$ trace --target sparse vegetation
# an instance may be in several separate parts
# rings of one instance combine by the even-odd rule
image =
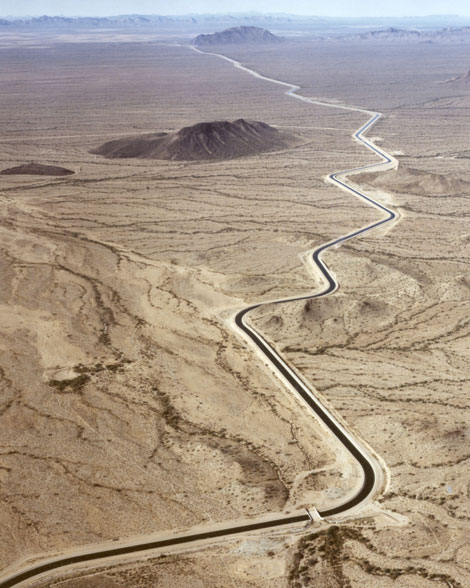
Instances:
[[[298,254],[380,218],[377,212],[323,182],[332,171],[372,163],[372,156],[351,140],[351,133],[366,121],[366,115],[304,103],[283,96],[284,88],[255,79],[217,59],[180,46],[155,43],[155,26],[149,43],[121,43],[119,30],[108,31],[114,42],[75,43],[50,43],[55,35],[16,34],[2,23],[0,62],[3,168],[27,161],[55,162],[78,171],[77,175],[52,178],[2,174],[1,275],[1,443],[2,529],[1,568],[49,548],[53,552],[91,543],[285,510],[324,505],[349,494],[359,479],[349,456],[337,453],[313,418],[230,329],[231,310],[246,304],[321,291],[320,279],[300,266]],[[306,588],[365,585],[429,583],[468,586],[464,541],[469,533],[466,478],[468,463],[468,244],[469,149],[462,131],[468,118],[468,98],[459,83],[436,84],[468,70],[467,44],[452,46],[451,72],[447,46],[376,43],[306,40],[299,37],[293,42],[253,49],[233,46],[230,54],[267,75],[299,84],[301,94],[384,112],[373,133],[401,160],[398,171],[354,179],[402,214],[393,232],[377,229],[324,255],[341,284],[338,293],[306,303],[273,304],[250,313],[250,323],[275,345],[346,423],[385,460],[392,477],[375,522],[354,519],[311,536],[289,568],[292,581]],[[92,147],[116,137],[192,127],[196,122],[227,120],[265,120],[271,126],[303,137],[288,150],[219,162],[103,159],[88,153]],[[190,581],[206,586],[233,582],[233,570],[249,570],[235,577],[241,588],[281,584],[292,534],[275,548],[268,533],[218,545],[220,558],[205,557],[203,551],[170,560],[164,572],[144,563],[112,577],[116,585],[174,586]],[[105,40],[105,32],[96,27],[93,40]],[[95,580],[100,587],[110,582],[108,574]]]
[[[61,380],[50,380],[49,385],[57,389],[61,392],[81,392],[84,386],[89,382],[91,378],[88,374],[82,373],[75,377],[76,378]]]

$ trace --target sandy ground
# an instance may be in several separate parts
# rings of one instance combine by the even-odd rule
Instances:
[[[467,441],[469,433],[468,396],[469,367],[468,276],[469,239],[467,206],[469,199],[468,147],[463,127],[470,108],[469,90],[443,87],[434,83],[450,71],[463,69],[461,49],[442,47],[418,47],[411,61],[404,58],[409,48],[397,49],[382,70],[377,65],[389,48],[376,46],[368,62],[373,74],[364,86],[351,83],[353,76],[362,81],[367,75],[366,67],[360,74],[359,63],[365,47],[351,47],[351,67],[340,72],[326,92],[326,72],[335,55],[318,67],[319,73],[307,87],[338,98],[376,108],[386,115],[370,134],[380,137],[387,149],[400,157],[399,171],[357,176],[353,180],[377,195],[386,190],[385,202],[396,206],[403,217],[392,231],[355,241],[326,257],[343,284],[337,295],[317,303],[296,304],[259,312],[254,322],[333,405],[384,458],[391,470],[390,487],[380,502],[385,508],[408,517],[406,527],[368,535],[371,542],[360,553],[354,545],[363,539],[345,535],[342,540],[353,563],[343,564],[342,579],[320,559],[305,573],[317,582],[326,574],[333,585],[389,585],[385,578],[395,574],[407,586],[429,585],[432,579],[460,586],[468,585],[468,496]],[[294,83],[301,85],[304,80],[295,75],[295,50],[275,72],[282,77],[288,61]],[[260,54],[256,64],[263,71],[268,69]],[[409,575],[402,571],[410,566],[416,569]],[[366,553],[372,565],[363,565]],[[369,581],[364,571],[377,577]],[[430,66],[419,70],[425,59]]]
[[[347,210],[340,196],[312,173],[310,162],[319,156],[326,167],[331,163],[308,128],[302,130],[308,140],[299,149],[226,163],[200,164],[130,161],[111,162],[87,153],[98,142],[97,129],[136,133],[152,124],[161,129],[207,119],[237,117],[227,100],[237,85],[237,110],[248,118],[259,119],[263,101],[274,97],[272,122],[304,125],[312,119],[305,108],[292,113],[292,122],[280,117],[290,99],[273,93],[269,85],[242,78],[230,68],[201,57],[186,49],[103,45],[102,66],[92,65],[89,49],[70,46],[35,51],[7,51],[1,54],[24,78],[5,73],[5,102],[11,101],[12,114],[1,145],[5,165],[20,160],[65,161],[78,174],[61,180],[19,176],[2,180],[2,367],[4,375],[2,430],[3,565],[30,555],[101,540],[114,539],[315,504],[327,506],[353,490],[359,481],[357,468],[291,395],[260,365],[252,351],[233,335],[225,322],[231,311],[253,300],[288,294],[293,286],[309,290],[316,285],[299,264],[298,254],[329,230],[325,223],[313,226],[313,218],[327,217],[332,207]],[[326,123],[336,129],[324,132],[333,152],[337,134],[347,136],[359,118],[332,113]],[[133,72],[134,80],[115,78],[121,66]],[[215,80],[219,69],[225,85],[221,95]],[[365,207],[356,206],[363,221],[372,217]],[[218,106],[217,113],[207,99],[211,91]],[[345,217],[341,231],[355,226]],[[174,95],[187,96],[187,101],[174,102]],[[279,208],[287,199],[290,204],[281,214]],[[315,207],[311,186],[319,193]],[[64,86],[64,75],[73,78]]]
[[[181,48],[142,44],[66,45],[43,48],[5,48],[0,51],[3,115],[0,149],[3,168],[35,160],[76,170],[77,175],[65,178],[4,177],[1,181],[1,332],[2,406],[0,436],[2,567],[36,553],[54,552],[76,545],[315,504],[323,507],[352,490],[358,471],[332,440],[229,330],[224,319],[243,304],[309,291],[319,285],[300,263],[298,253],[373,220],[374,211],[323,182],[326,173],[375,161],[349,135],[365,120],[361,115],[297,103],[273,86],[250,77],[217,60]],[[468,331],[468,147],[462,127],[470,107],[468,92],[435,83],[467,70],[465,47],[421,46],[391,52],[388,46],[287,44],[277,49],[230,52],[262,73],[302,85],[305,94],[381,110],[386,116],[371,133],[400,158],[401,172],[354,177],[403,214],[393,231],[368,236],[328,255],[327,261],[342,282],[338,295],[319,302],[262,309],[252,320],[352,426],[387,462],[392,480],[377,509],[342,527],[321,528],[314,536],[241,540],[180,557],[172,556],[61,583],[68,586],[233,586],[368,586],[465,586],[469,581],[467,437]],[[259,120],[300,132],[307,143],[288,151],[229,162],[202,164],[103,160],[87,152],[112,136],[176,129],[199,121],[241,117]]]

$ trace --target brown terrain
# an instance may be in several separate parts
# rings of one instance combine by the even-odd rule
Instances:
[[[34,159],[79,170],[79,175],[57,178],[1,177],[0,394],[1,567],[20,566],[25,559],[92,544],[312,506],[324,508],[352,494],[360,482],[358,469],[330,436],[230,328],[228,317],[245,305],[320,289],[321,283],[299,262],[300,253],[377,219],[375,210],[323,181],[327,174],[377,161],[350,136],[367,119],[364,114],[302,103],[283,94],[283,89],[250,76],[218,58],[198,54],[186,47],[144,43],[46,43],[28,38],[28,45],[4,46],[0,53],[0,77],[5,118],[0,147],[3,168]],[[460,75],[468,66],[468,46],[452,43],[415,44],[324,42],[310,40],[247,48],[232,46],[227,54],[266,75],[298,84],[305,96],[374,109],[385,115],[369,134],[401,162],[397,172],[356,174],[351,180],[400,213],[400,222],[329,252],[325,259],[342,284],[338,292],[326,299],[259,308],[250,319],[360,438],[384,459],[388,477],[384,492],[352,517],[310,525],[309,529],[259,533],[198,547],[62,573],[34,585],[61,587],[277,587],[464,588],[470,584],[469,365],[469,146],[464,126],[470,111],[469,88],[437,83]],[[89,152],[95,145],[147,132],[175,134],[204,120],[257,120],[303,139],[287,149],[235,159],[196,161],[99,158]]]
[[[105,156],[110,159],[127,158],[159,159],[173,161],[224,160],[253,155],[287,148],[299,142],[299,138],[291,133],[282,132],[262,122],[239,119],[233,122],[225,121],[219,121],[199,123],[172,133],[156,133],[118,139],[107,142],[98,148],[91,151],[91,153]]]

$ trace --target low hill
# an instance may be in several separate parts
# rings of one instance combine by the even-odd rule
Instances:
[[[459,76],[448,79],[442,82],[439,83],[443,84],[462,85],[466,86],[466,85],[470,84],[470,70],[468,70],[467,73],[463,74]]]
[[[74,174],[76,172],[65,168],[35,163],[29,163],[0,171],[0,175],[29,175],[52,176],[65,176]]]
[[[134,158],[184,161],[222,160],[258,154],[286,148],[300,142],[299,138],[292,134],[280,131],[263,122],[251,121],[240,119],[232,122],[226,121],[206,122],[183,128],[175,133],[157,133],[123,138],[107,142],[90,152],[109,158]]]
[[[429,171],[401,166],[396,170],[391,170],[384,172],[380,172],[364,173],[356,176],[356,181],[362,185],[366,184],[372,187],[388,189],[393,192],[418,195],[438,196],[443,195],[468,193],[470,187],[470,183],[460,178],[450,174],[446,175],[435,173]]]
[[[254,44],[277,43],[282,39],[273,34],[268,30],[263,28],[252,26],[241,26],[227,29],[221,32],[216,32],[212,34],[202,34],[193,39],[192,44],[196,46],[209,46],[216,45],[239,44]]]

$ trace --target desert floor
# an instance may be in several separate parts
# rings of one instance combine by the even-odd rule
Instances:
[[[353,493],[360,481],[358,467],[232,331],[227,318],[243,305],[314,290],[322,285],[301,263],[299,253],[375,220],[374,210],[324,182],[327,173],[375,162],[374,157],[350,137],[367,116],[292,100],[278,86],[255,79],[217,58],[199,55],[187,48],[149,43],[69,43],[3,47],[0,51],[1,122],[0,153],[2,169],[34,160],[73,169],[77,174],[65,178],[7,177],[0,178],[0,342],[1,394],[0,449],[2,569],[37,554],[52,554],[75,546],[310,506],[324,507]],[[369,134],[400,160],[399,171],[355,176],[354,181],[401,213],[394,227],[351,242],[326,256],[342,287],[326,300],[263,308],[250,319],[351,427],[386,462],[390,479],[383,495],[356,517],[338,524],[311,526],[305,533],[241,538],[199,550],[113,566],[103,572],[85,571],[85,576],[49,582],[49,586],[225,586],[416,587],[469,586],[470,578],[468,439],[470,435],[469,385],[469,145],[470,85],[439,83],[468,70],[468,45],[313,42],[304,41],[267,48],[224,49],[225,53],[262,73],[301,86],[304,95],[378,110],[385,115]],[[202,120],[258,119],[301,135],[301,146],[277,153],[216,163],[106,160],[88,152],[110,138],[143,132],[173,130]]]

